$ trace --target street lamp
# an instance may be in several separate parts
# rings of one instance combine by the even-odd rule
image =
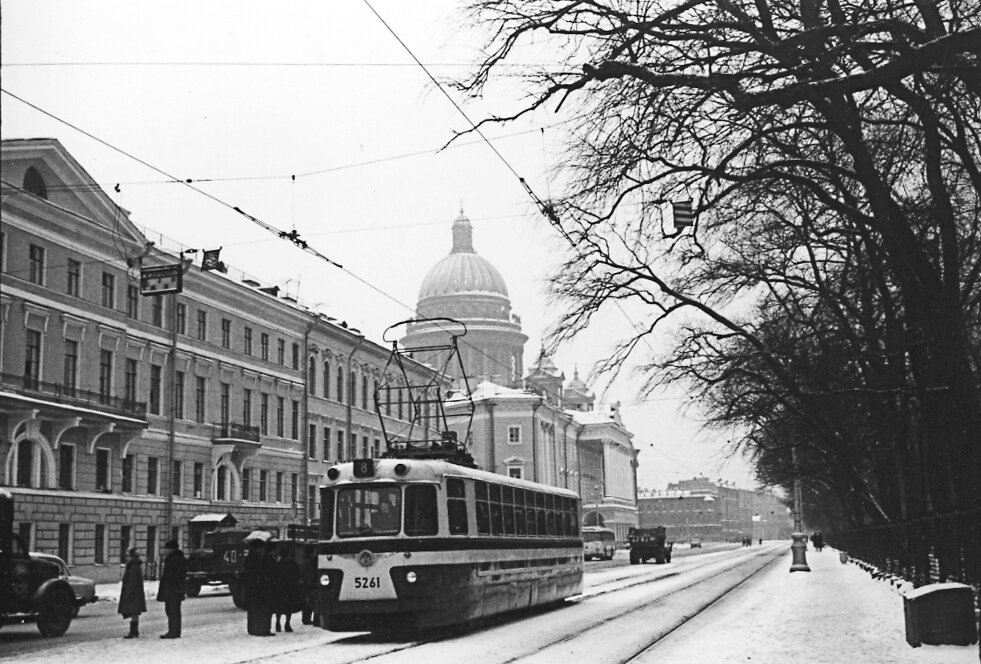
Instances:
[[[791,449],[793,469],[793,508],[794,530],[792,537],[793,542],[791,547],[792,553],[792,564],[790,570],[792,572],[802,571],[811,572],[806,560],[806,541],[802,525],[802,503],[796,445],[791,445]]]

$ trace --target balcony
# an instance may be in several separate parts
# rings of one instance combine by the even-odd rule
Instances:
[[[258,426],[245,425],[237,423],[226,422],[224,423],[214,423],[212,431],[212,442],[216,444],[232,444],[247,443],[260,444],[260,431]]]
[[[5,390],[10,390],[22,396],[60,405],[90,409],[105,413],[134,418],[145,421],[147,414],[147,402],[141,402],[93,391],[66,386],[60,383],[49,383],[27,375],[20,375],[3,372],[0,376],[0,386]]]

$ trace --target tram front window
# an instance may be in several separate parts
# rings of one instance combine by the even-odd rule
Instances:
[[[372,487],[340,489],[337,494],[337,535],[341,537],[357,537],[391,535],[396,534],[400,531],[402,506],[400,489],[396,487],[380,488]]]

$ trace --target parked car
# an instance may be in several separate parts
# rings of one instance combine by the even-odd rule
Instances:
[[[690,539],[690,548],[702,548],[702,543],[700,538],[694,537]]]
[[[97,600],[95,582],[90,579],[72,574],[70,567],[57,555],[35,552],[30,552],[30,558],[37,560],[42,560],[56,565],[59,570],[59,576],[68,582],[75,594],[75,603],[73,611],[73,618],[78,616],[80,607],[86,604],[93,603]]]

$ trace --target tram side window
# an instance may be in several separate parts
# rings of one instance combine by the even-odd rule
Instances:
[[[405,535],[416,536],[437,535],[438,527],[436,488],[430,485],[411,485],[406,488],[405,495]]]
[[[330,539],[333,535],[334,490],[323,487],[320,493],[320,506],[321,510],[320,515],[320,539]]]
[[[515,532],[516,536],[526,536],[525,503],[525,491],[522,489],[514,489],[514,510]]]
[[[540,493],[536,494],[536,518],[538,535],[541,537],[547,536],[548,532],[546,522],[547,524],[546,510],[545,495]]]
[[[556,525],[556,518],[554,501],[555,496],[549,494],[545,496],[546,500],[546,527],[548,536],[557,536]]]
[[[475,484],[475,501],[477,529],[478,534],[485,534],[489,535],[491,533],[490,520],[490,509],[488,499],[488,487],[486,482],[477,481]]]
[[[464,535],[468,534],[467,510],[466,501],[465,483],[462,479],[454,478],[447,478],[447,505],[449,528],[450,535]]]
[[[525,511],[526,517],[527,535],[534,537],[538,535],[536,512],[536,493],[529,491],[526,494],[526,507]]]
[[[505,485],[502,489],[502,501],[504,521],[504,534],[510,536],[515,536],[515,526],[514,489]]]
[[[499,536],[503,534],[503,511],[501,503],[501,486],[497,484],[490,484],[489,487],[491,523],[491,531],[493,535]]]

